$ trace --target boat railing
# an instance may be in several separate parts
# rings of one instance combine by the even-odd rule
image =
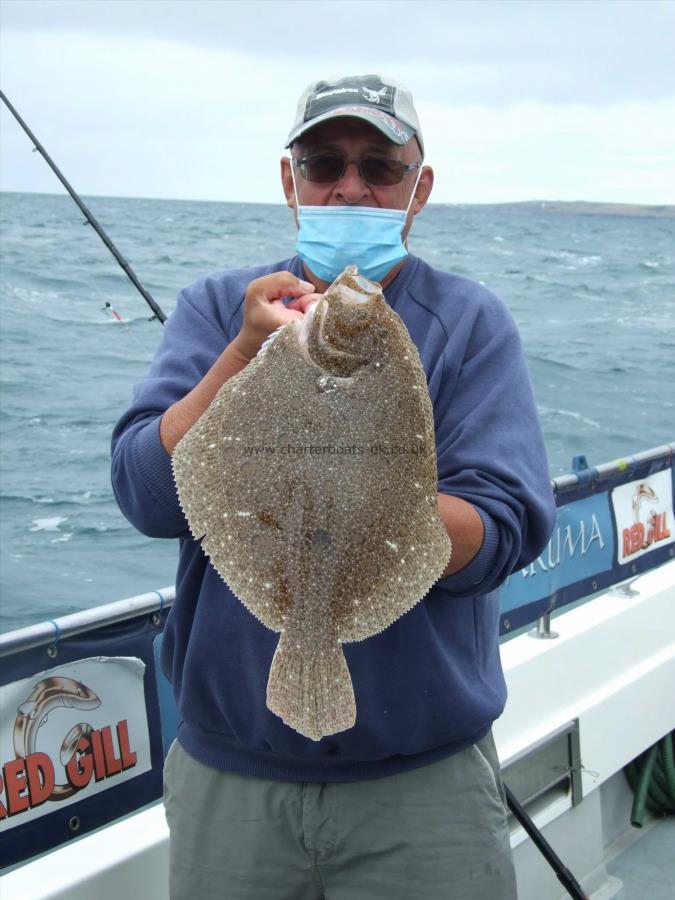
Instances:
[[[631,456],[617,459],[594,467],[581,455],[573,459],[572,472],[552,480],[557,509],[556,523],[549,543],[537,560],[509,577],[501,589],[500,633],[505,636],[536,621],[540,637],[549,637],[550,614],[581,599],[628,580],[675,557],[675,529],[673,525],[673,481],[672,472],[675,443],[669,443]]]
[[[175,598],[175,584],[5,633],[0,635],[0,658],[28,648],[53,644],[66,638],[140,616],[158,613],[171,606]],[[645,479],[659,471],[671,470],[675,446],[675,442],[592,467],[583,455],[574,458],[571,472],[553,479],[551,483],[559,510],[577,501],[606,494],[614,487],[634,481],[645,483]],[[588,526],[581,516],[575,522],[567,515],[562,523],[559,515],[554,532],[555,547],[549,545],[537,562],[510,576],[504,590],[507,608],[502,617],[502,631],[506,632],[549,615],[551,610],[531,609],[529,603],[524,614],[508,617],[508,612],[521,607],[523,581],[529,580],[528,587],[539,572],[551,571],[578,549],[581,555],[587,556],[590,543],[605,544],[605,538],[598,530],[600,523],[591,511]],[[561,581],[547,580],[553,588],[541,601],[558,608],[583,596],[624,581],[675,556],[675,532],[664,535],[672,529],[673,481],[669,474],[671,504],[660,510],[663,538],[653,542],[652,551],[646,562],[640,563],[641,556],[630,562],[630,567],[611,571],[610,580],[580,579],[582,586],[570,601],[571,590],[566,591],[564,597],[554,587]],[[636,525],[634,514],[629,529]],[[509,600],[513,593],[515,602]],[[546,565],[550,561],[558,565]]]
[[[0,790],[0,867],[5,867],[52,848],[159,799],[162,793],[162,763],[179,723],[171,688],[159,664],[164,625],[176,593],[173,585],[0,635],[3,669],[0,687],[0,746],[3,754]],[[549,544],[537,560],[509,577],[502,590],[500,632],[505,639],[524,626],[538,623],[533,635],[551,638],[550,620],[553,612],[614,585],[619,585],[672,559],[675,554],[674,504],[672,471],[675,442],[592,468],[582,456],[574,459],[572,472],[553,481],[558,518]]]
[[[9,632],[0,635],[0,658],[27,649],[48,645],[56,647],[58,643],[68,638],[87,632],[92,632],[113,624],[148,615],[159,614],[165,609],[171,606],[175,598],[175,585],[172,585],[124,599],[86,609]]]

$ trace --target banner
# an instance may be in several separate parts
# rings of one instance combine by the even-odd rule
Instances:
[[[675,535],[673,524],[673,481],[670,455],[666,455],[637,463],[625,462],[600,480],[593,469],[581,473],[580,484],[562,493],[558,500],[556,523],[550,540],[544,552],[529,566],[511,575],[502,587],[500,629],[502,635],[536,621],[540,616],[648,570],[672,558]]]
[[[145,664],[138,658],[96,657],[75,661],[0,687],[0,758],[2,762],[2,777],[0,785],[0,832],[49,814],[57,804],[61,809],[151,770],[150,744],[143,686]]]
[[[163,630],[167,608],[82,632],[63,638],[56,627],[54,643],[20,650],[3,658],[0,703],[0,867],[16,863],[57,846],[155,801],[161,797],[164,754],[153,643]]]
[[[639,480],[635,480],[612,490],[612,503],[617,526],[618,562],[624,564],[631,562],[658,548],[667,546],[675,542],[675,530],[673,526],[673,499],[672,468]]]

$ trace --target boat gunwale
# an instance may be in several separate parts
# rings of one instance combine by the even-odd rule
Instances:
[[[0,659],[28,649],[56,643],[63,639],[112,624],[159,612],[170,607],[175,599],[175,584],[131,597],[108,603],[0,634]],[[672,461],[675,450],[675,441],[593,467],[589,467],[552,479],[551,484],[554,495],[557,499],[564,493],[583,485],[590,485],[594,490],[617,475],[631,474],[642,464],[663,459]]]

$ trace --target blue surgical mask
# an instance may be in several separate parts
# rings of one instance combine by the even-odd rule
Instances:
[[[407,209],[403,210],[357,206],[301,206],[298,201],[294,170],[291,162],[299,229],[295,249],[302,260],[317,277],[330,283],[350,265],[356,265],[359,273],[371,280],[380,281],[398,263],[406,257],[408,252],[402,242],[402,233],[421,173],[420,167]]]

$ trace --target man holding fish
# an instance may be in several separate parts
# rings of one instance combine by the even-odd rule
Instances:
[[[298,227],[297,256],[275,265],[217,273],[182,291],[150,370],[113,434],[113,485],[122,511],[145,535],[182,538],[175,601],[165,629],[162,658],[182,720],[165,764],[165,802],[170,829],[171,897],[360,900],[421,897],[506,900],[517,897],[503,791],[491,727],[507,701],[498,648],[499,584],[537,557],[549,538],[555,515],[547,464],[529,379],[515,324],[503,303],[479,284],[435,269],[407,252],[407,234],[433,189],[433,170],[424,163],[424,142],[410,91],[391,79],[368,75],[313,83],[301,96],[281,167],[282,187]],[[220,402],[224,439],[241,440],[237,426],[265,404],[233,398],[282,346],[280,336],[260,348],[277,329],[293,322],[296,335],[307,334],[317,310],[338,309],[329,286],[350,266],[355,265],[364,285],[379,281],[387,304],[401,319],[419,355],[431,403],[437,473],[434,511],[453,554],[440,560],[431,589],[390,624],[364,640],[352,637],[342,644],[356,696],[356,722],[312,736],[289,725],[267,705],[266,683],[279,638],[256,608],[240,602],[206,556],[174,480],[171,459],[181,440],[190,441]],[[288,523],[315,514],[316,499],[261,512],[250,503],[270,535],[281,530],[288,545]],[[257,470],[273,482],[282,463],[269,457],[260,471],[245,460],[237,505],[253,490]],[[293,600],[293,572],[278,570],[269,609],[289,610]],[[193,476],[190,456],[184,469],[211,510],[210,474]],[[308,553],[325,553],[331,544],[330,529],[314,527]],[[383,574],[382,562],[367,555],[365,544],[356,567]],[[399,498],[384,493],[372,513],[385,518]],[[327,392],[357,383],[348,377],[319,382]],[[334,332],[345,357],[354,328]],[[249,550],[251,582],[265,560]],[[222,507],[222,516],[249,517],[251,510]],[[409,567],[427,551],[410,546]],[[226,526],[221,539],[248,533]],[[320,512],[329,500],[319,495]]]

